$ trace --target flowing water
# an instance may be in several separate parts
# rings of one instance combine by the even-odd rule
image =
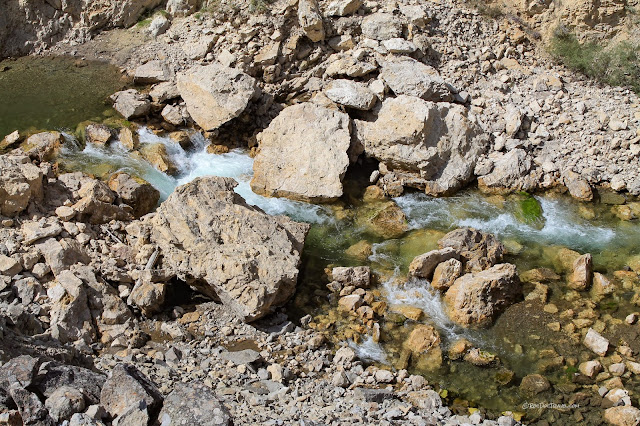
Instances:
[[[65,128],[74,129],[77,124],[85,120],[101,121],[115,113],[107,101],[108,96],[125,87],[128,82],[117,67],[103,62],[84,61],[73,58],[57,57],[25,57],[13,60],[0,61],[0,139],[16,130],[24,131],[49,130],[56,128]]]
[[[128,85],[117,69],[108,65],[65,58],[23,58],[0,63],[0,138],[14,130],[66,129],[67,143],[59,159],[63,169],[84,171],[105,178],[115,171],[126,171],[149,181],[165,200],[177,186],[206,175],[231,177],[239,181],[236,191],[250,203],[270,214],[284,214],[312,224],[305,248],[298,292],[288,307],[290,315],[312,314],[318,323],[324,321],[336,340],[347,340],[363,359],[397,368],[402,367],[402,343],[415,323],[394,312],[407,305],[422,309],[441,335],[444,350],[457,339],[464,337],[483,350],[492,352],[500,358],[500,368],[481,368],[466,362],[446,360],[437,370],[423,371],[409,365],[411,371],[425,375],[430,382],[458,397],[448,402],[456,406],[480,405],[494,412],[515,411],[526,398],[518,392],[517,380],[504,380],[504,371],[511,372],[518,378],[541,370],[554,384],[554,391],[548,402],[556,402],[572,391],[570,366],[589,357],[580,345],[569,341],[560,333],[550,331],[546,324],[556,318],[543,312],[539,302],[529,300],[516,304],[501,316],[493,327],[486,330],[467,330],[454,325],[445,314],[440,295],[424,280],[406,281],[408,266],[413,257],[437,247],[437,240],[453,228],[468,226],[493,233],[504,242],[509,252],[506,261],[516,263],[520,272],[537,267],[548,267],[561,274],[565,272],[558,265],[558,252],[565,248],[594,254],[595,268],[610,277],[613,272],[624,268],[629,257],[640,253],[640,227],[638,223],[619,220],[606,204],[580,204],[566,197],[549,195],[537,197],[544,216],[533,223],[523,220],[519,196],[485,196],[475,191],[467,191],[449,198],[433,198],[417,193],[404,195],[394,200],[408,217],[409,230],[396,238],[386,238],[370,226],[368,219],[378,206],[361,202],[367,173],[348,174],[346,182],[347,193],[340,202],[325,206],[262,197],[253,193],[249,187],[253,161],[243,150],[236,150],[220,155],[207,154],[205,140],[198,132],[191,132],[192,148],[186,151],[168,137],[159,136],[144,127],[139,131],[141,145],[162,143],[181,173],[177,176],[169,176],[157,170],[139,156],[133,156],[117,142],[105,147],[78,144],[71,133],[84,120],[104,121],[115,113],[105,102],[107,96]],[[354,320],[336,312],[335,299],[327,289],[326,267],[369,264],[380,281],[375,292],[390,305],[381,322],[381,335],[378,343],[369,335],[346,334]],[[597,308],[605,315],[622,318],[634,309],[627,300],[632,292],[627,288],[597,303]],[[560,282],[549,284],[550,300],[562,311],[576,307],[564,297],[565,287]],[[528,412],[526,419],[543,418],[551,422],[559,419]],[[557,365],[553,363],[553,352],[561,353],[567,362]],[[640,337],[619,336],[640,346]],[[574,419],[569,415],[563,422],[570,424]]]
[[[493,233],[504,242],[509,252],[506,260],[516,264],[520,272],[537,267],[548,267],[560,273],[557,256],[561,248],[593,253],[595,269],[609,275],[624,267],[629,256],[640,254],[640,227],[636,222],[620,221],[606,204],[579,204],[564,196],[550,195],[537,197],[544,216],[534,225],[522,220],[519,214],[519,197],[486,196],[472,190],[447,198],[434,198],[418,193],[406,194],[394,200],[408,217],[409,230],[398,238],[382,238],[361,218],[370,214],[371,206],[362,202],[357,189],[333,206],[322,206],[255,195],[249,187],[253,161],[242,149],[216,155],[206,153],[206,140],[198,132],[191,132],[192,148],[186,152],[168,137],[159,136],[144,127],[139,132],[141,145],[162,143],[181,172],[178,176],[168,176],[138,157],[131,156],[118,142],[106,147],[87,145],[82,151],[71,135],[60,159],[66,169],[81,170],[105,177],[118,170],[133,173],[147,180],[160,191],[164,200],[178,186],[201,176],[211,175],[231,177],[239,181],[236,191],[250,203],[271,214],[283,214],[312,224],[305,248],[298,292],[288,308],[291,315],[312,314],[319,323],[326,322],[337,340],[347,341],[363,359],[425,375],[431,382],[455,396],[449,402],[463,411],[476,404],[497,413],[505,411],[520,411],[521,404],[529,399],[518,391],[517,380],[509,380],[511,374],[520,379],[528,374],[543,372],[556,387],[550,402],[564,401],[573,388],[570,379],[573,364],[590,357],[578,342],[571,342],[561,333],[550,331],[546,324],[555,319],[543,311],[540,302],[528,299],[508,309],[491,328],[484,330],[468,330],[455,325],[446,315],[440,295],[424,280],[406,280],[408,265],[415,256],[437,247],[437,240],[452,229],[468,226]],[[348,332],[354,320],[336,311],[335,298],[327,291],[325,267],[369,264],[380,280],[376,290],[389,306],[389,314],[382,317],[380,342],[375,342],[371,335],[356,336]],[[403,306],[417,307],[427,314],[423,321],[434,325],[440,333],[444,351],[459,338],[466,338],[476,347],[494,354],[500,359],[500,368],[479,368],[467,362],[445,360],[442,366],[433,370],[416,370],[415,366],[402,364],[402,343],[415,323],[394,312],[400,311]],[[634,309],[623,292],[610,297],[597,306],[614,307],[604,313],[621,319]],[[550,300],[561,310],[576,308],[563,297],[566,289],[562,282],[549,284]],[[348,176],[347,188],[362,188],[362,176]],[[350,249],[359,244],[370,249],[361,253]],[[640,336],[622,336],[632,341],[640,344]],[[526,412],[528,419],[543,415]],[[557,354],[563,355],[563,362],[557,363]]]

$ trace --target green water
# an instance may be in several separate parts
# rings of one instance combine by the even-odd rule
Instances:
[[[117,67],[101,62],[85,61],[68,57],[23,57],[15,60],[7,60],[0,62],[0,139],[16,130],[24,131],[49,130],[63,128],[74,129],[78,123],[87,120],[102,121],[105,117],[114,114],[107,97],[125,87],[128,83]]]

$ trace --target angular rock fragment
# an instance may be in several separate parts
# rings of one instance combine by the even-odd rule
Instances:
[[[301,252],[309,226],[295,222],[283,216],[270,217],[256,207],[250,206],[233,190],[237,183],[231,178],[208,177],[197,179],[188,184],[178,187],[174,192],[144,224],[149,227],[151,239],[159,248],[163,256],[163,266],[210,297],[220,300],[245,321],[255,320],[281,305],[293,294],[296,284]]]
[[[342,180],[349,164],[348,150],[351,144],[350,127],[350,120],[347,114],[310,103],[304,103],[285,108],[271,123],[267,129],[258,135],[259,149],[253,166],[254,174],[251,184],[252,190],[260,195],[282,197],[311,202],[329,202],[338,198],[343,194]]]

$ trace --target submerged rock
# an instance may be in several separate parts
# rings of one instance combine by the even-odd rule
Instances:
[[[412,357],[416,363],[417,368],[431,370],[440,367],[442,363],[442,350],[440,346],[441,341],[440,336],[436,329],[430,325],[422,324],[418,324],[413,330],[403,345],[406,350],[410,351]]]
[[[254,174],[251,183],[252,190],[259,194],[269,196],[280,196],[298,200],[313,202],[328,202],[339,198],[343,193],[342,180],[349,164],[348,150],[351,144],[350,127],[350,120],[347,114],[310,103],[303,103],[286,108],[273,120],[267,129],[258,135],[259,149],[253,166]]]
[[[585,290],[592,285],[593,273],[593,262],[591,254],[586,253],[574,261],[572,271],[570,275],[568,284],[570,288],[577,290]]]
[[[259,90],[253,78],[239,70],[227,67],[219,63],[214,63],[205,66],[197,65],[177,75],[177,85],[180,95],[185,102],[189,113],[196,123],[205,131],[212,131],[234,118],[238,117],[246,108],[250,100],[259,94]]]
[[[415,178],[402,183],[425,191],[431,195],[443,195],[452,193],[471,180],[476,162],[488,145],[488,140],[478,125],[470,120],[465,109],[461,106],[445,103],[436,104],[413,96],[402,96],[386,100],[383,104],[374,122],[355,120],[356,130],[356,137],[366,155],[381,161],[388,170],[409,174]]]
[[[200,178],[178,188],[158,209],[155,214],[144,222],[149,228],[152,242],[158,246],[163,256],[163,264],[180,278],[188,282],[207,295],[220,300],[245,321],[252,321],[265,315],[288,300],[295,290],[301,253],[309,226],[282,216],[271,217],[255,207],[249,205],[233,190],[237,183],[231,178],[208,177]]]
[[[485,327],[491,325],[496,317],[512,304],[522,297],[522,288],[517,274],[515,265],[509,264],[498,264],[484,271],[466,274],[456,280],[446,293],[444,299],[448,316],[455,322],[465,327],[474,326]]]

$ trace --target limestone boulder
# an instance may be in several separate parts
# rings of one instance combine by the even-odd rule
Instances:
[[[637,426],[640,422],[640,409],[632,406],[627,406],[623,405],[621,406],[617,406],[606,409],[604,413],[604,419],[610,424],[616,426]]]
[[[183,72],[177,74],[177,85],[180,95],[186,103],[187,109],[192,118],[203,130],[211,131],[216,129],[230,120],[240,115],[246,108],[250,100],[259,95],[259,90],[253,78],[239,70],[227,67],[219,63],[214,63],[205,66],[197,65]]]
[[[313,202],[328,202],[338,199],[343,193],[342,180],[349,164],[349,157],[347,153],[351,145],[350,120],[347,114],[310,103],[303,103],[285,108],[271,123],[268,128],[258,135],[259,148],[253,167],[254,175],[250,185],[254,192],[267,196],[285,197],[297,200]]]
[[[93,325],[92,318],[89,308],[86,287],[80,278],[68,270],[60,272],[57,276],[56,282],[48,288],[47,294],[52,303],[50,318],[50,324],[51,336],[63,343],[73,342],[79,339],[83,340],[87,343],[92,343],[95,338],[95,330]]]
[[[157,169],[162,172],[170,175],[174,175],[178,173],[178,168],[174,163],[168,153],[166,146],[162,143],[152,143],[150,144],[146,144],[141,147],[140,152],[145,160],[152,164]]]
[[[471,120],[462,106],[446,103],[432,103],[419,98],[402,95],[385,101],[382,105],[375,121],[355,120],[356,138],[363,148],[366,155],[382,162],[388,170],[410,174],[416,178],[406,180],[405,185],[424,190],[431,195],[447,195],[459,189],[473,178],[473,171],[479,157],[488,148],[488,139],[479,126]]]
[[[149,229],[151,241],[158,246],[163,257],[163,266],[207,295],[221,301],[240,318],[250,321],[260,318],[287,301],[295,290],[301,253],[309,226],[281,216],[272,217],[255,207],[248,205],[234,190],[237,183],[231,178],[209,177],[198,179],[177,188],[152,216],[147,216],[144,223]]]
[[[143,94],[134,89],[130,89],[118,92],[112,95],[110,99],[113,101],[115,110],[127,120],[128,120],[145,116],[151,111],[151,102],[148,95]]]
[[[372,109],[376,102],[377,98],[373,92],[365,85],[351,80],[340,79],[332,81],[328,84],[324,91],[327,97],[336,103],[359,110],[368,110]]]
[[[166,82],[172,79],[172,71],[167,63],[167,62],[159,60],[152,60],[136,68],[134,75],[134,82],[141,84],[151,84],[155,83]]]
[[[56,156],[65,141],[64,137],[60,132],[54,131],[49,132],[43,132],[35,134],[29,137],[21,144],[21,148],[32,160],[43,161],[50,161]]]
[[[509,264],[498,264],[484,271],[475,273],[468,273],[455,280],[452,286],[446,291],[444,299],[448,316],[455,322],[464,327],[485,327],[491,325],[496,317],[512,304],[522,297],[522,287],[516,271],[515,265]]]
[[[459,254],[467,272],[477,272],[488,268],[501,261],[505,250],[504,246],[494,235],[470,228],[460,228],[448,233],[437,242],[441,249],[447,248],[452,248]]]
[[[86,142],[100,145],[104,145],[111,141],[114,135],[112,130],[108,126],[101,124],[92,123],[86,126],[85,131],[85,140]]]
[[[155,209],[160,197],[159,191],[142,179],[131,176],[125,173],[116,173],[110,177],[108,184],[110,189],[116,193],[121,199],[125,203],[132,207],[134,217],[138,218],[146,214]]]
[[[409,57],[396,57],[383,62],[380,76],[396,95],[404,95],[417,97],[428,101],[439,102],[450,102],[454,100],[453,88],[441,77],[436,69]]]
[[[533,167],[532,161],[529,155],[523,149],[517,148],[504,154],[500,153],[493,153],[493,161],[494,167],[490,173],[478,178],[478,186],[481,191],[490,193],[497,192],[504,192],[510,189],[525,189],[523,181]]]
[[[298,0],[298,21],[300,26],[305,34],[312,42],[324,41],[325,35],[322,16],[319,10],[318,3],[314,0]]]
[[[161,394],[154,383],[132,365],[122,364],[117,364],[113,369],[102,387],[100,398],[100,403],[112,417],[117,417],[125,413],[131,405],[143,400],[150,413],[157,413],[162,404],[163,398]]]
[[[453,258],[441,263],[435,268],[431,285],[434,289],[446,291],[455,281],[459,277],[461,276],[463,268],[462,263],[458,260]]]
[[[0,188],[0,214],[7,216],[12,216],[18,214],[26,209],[32,200],[38,201],[43,198],[43,173],[40,168],[30,163],[27,157],[23,156],[18,156],[2,155],[0,158]]]
[[[403,25],[399,18],[389,13],[378,12],[367,16],[363,20],[361,24],[362,33],[365,37],[376,40],[387,40],[393,38],[402,37]]]

